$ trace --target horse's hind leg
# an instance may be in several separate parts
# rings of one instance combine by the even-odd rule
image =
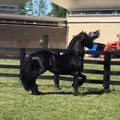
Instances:
[[[38,87],[36,83],[34,83],[31,89],[32,95],[39,95],[40,93],[38,89]]]
[[[39,95],[40,93],[38,89],[38,87],[36,83],[36,80],[38,76],[42,74],[47,70],[46,67],[45,67],[41,65],[42,66],[38,69],[35,69],[33,73],[34,75],[33,83],[32,86],[31,91],[33,95]]]
[[[32,95],[39,95],[40,93],[38,89],[38,87],[36,83],[37,76],[35,76],[30,79],[32,79],[30,85],[31,83],[31,89],[30,89],[32,93]]]

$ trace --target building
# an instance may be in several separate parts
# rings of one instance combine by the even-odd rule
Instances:
[[[18,6],[19,6],[24,3],[30,1],[28,0],[0,0],[0,13],[4,13],[13,14],[17,14],[18,12]]]
[[[91,31],[100,30],[101,32],[101,36],[95,41],[101,43],[106,43],[116,41],[118,40],[117,35],[120,35],[120,1],[118,0],[108,0],[104,1],[104,0],[99,1],[93,0],[75,0],[77,1],[71,0],[52,0],[52,2],[65,8],[68,10],[67,17],[68,18],[61,18],[41,17],[37,17],[27,16],[17,15],[18,11],[18,7],[22,4],[30,0],[0,0],[0,47],[19,47],[19,48],[23,47],[32,48],[30,47],[37,48],[41,47],[44,48],[65,48],[69,43],[73,37],[74,36],[82,31],[90,32]]]
[[[20,47],[31,48],[41,48],[39,47],[46,48],[65,48],[66,46],[66,37],[67,33],[66,18],[65,19],[59,18],[41,17],[26,16],[22,15],[17,15],[18,11],[18,6],[19,6],[24,3],[30,0],[0,0],[0,41],[0,47],[12,47],[17,48],[15,47],[22,48]]]
[[[88,32],[92,31],[99,30],[101,31],[101,35],[96,41],[96,42],[105,43],[116,41],[118,40],[117,35],[120,35],[120,1],[118,0],[99,0],[101,1],[93,0],[52,0],[52,2],[68,10],[67,19],[67,24],[69,28],[68,35],[68,44],[73,37],[75,35],[82,31],[82,30]]]

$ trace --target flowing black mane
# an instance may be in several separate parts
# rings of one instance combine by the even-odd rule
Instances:
[[[80,32],[79,34],[74,37],[73,38],[70,42],[68,48],[67,46],[67,51],[65,52],[70,52],[68,51],[72,49],[71,48],[75,43],[78,37],[82,37],[83,32]]]

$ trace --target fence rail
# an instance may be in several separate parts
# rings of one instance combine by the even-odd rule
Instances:
[[[120,56],[120,52],[110,52],[92,51],[86,51],[85,54],[93,55],[102,55],[104,56],[103,59],[97,60],[99,59],[94,59],[92,60],[88,59],[84,59],[84,64],[99,65],[103,66],[103,70],[85,69],[84,68],[83,73],[92,74],[98,74],[103,76],[103,78],[102,80],[92,79],[87,79],[86,83],[101,84],[103,84],[104,89],[107,91],[109,90],[109,86],[112,85],[120,85],[120,77],[119,78],[119,80],[112,80],[111,77],[112,76],[120,76],[120,72],[119,70],[117,71],[113,71],[111,70],[111,66],[120,66],[120,60],[114,61],[111,60],[111,56],[114,55],[119,54]],[[20,64],[18,65],[8,65],[4,64],[4,65],[0,63],[0,69],[4,69],[2,68],[9,69],[18,69],[20,71],[19,74],[11,73],[0,73],[0,77],[21,77],[21,67],[24,62],[26,56],[27,56],[33,52],[35,52],[41,50],[39,47],[38,49],[36,48],[27,49],[23,48],[0,48],[0,59],[6,59],[15,60],[19,60],[20,62]],[[55,78],[54,75],[50,76],[41,75],[40,77],[39,75],[39,79],[53,79]],[[65,52],[65,50],[61,49],[48,49],[56,53]],[[73,81],[73,78],[69,77],[59,77],[60,80]]]

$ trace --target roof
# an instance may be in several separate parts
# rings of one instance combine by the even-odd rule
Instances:
[[[13,19],[18,20],[31,21],[41,21],[48,22],[46,21],[53,22],[64,22],[68,20],[65,18],[51,17],[46,17],[38,16],[40,17],[36,16],[31,16],[19,15],[5,14],[0,14],[0,19],[6,19],[7,20],[8,19],[15,20]]]
[[[64,26],[66,23],[67,19],[65,18],[50,17],[43,17],[39,16],[41,17],[35,16],[31,16],[19,15],[5,14],[0,14],[0,24],[17,24],[32,25],[58,25],[59,23],[59,26]]]
[[[58,5],[69,10],[73,10],[84,9],[108,9],[106,8],[111,9],[120,8],[120,0],[51,0],[53,3]]]
[[[18,6],[27,2],[31,0],[0,0],[0,4],[9,5],[18,5]]]

